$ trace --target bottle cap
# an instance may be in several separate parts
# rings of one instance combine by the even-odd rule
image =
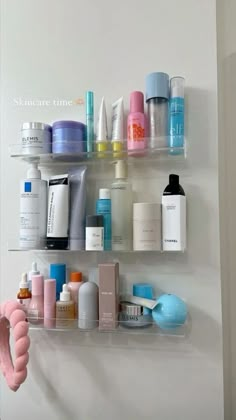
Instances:
[[[120,160],[115,162],[115,178],[118,179],[126,179],[127,177],[127,165],[125,161],[124,160]]]
[[[138,284],[133,284],[133,295],[135,296],[144,298],[149,299],[153,299],[153,290],[152,285],[151,285],[147,283],[136,283]]]
[[[100,190],[99,188],[99,199],[111,199],[110,189],[105,188],[101,188]]]
[[[153,72],[155,73],[151,73],[146,76],[146,103],[149,99],[154,98],[163,98],[168,100],[169,98],[169,75],[165,73],[161,72]]]
[[[137,112],[144,113],[144,96],[142,92],[140,91],[135,91],[130,94],[130,112],[133,113]]]
[[[30,274],[31,272],[31,275],[36,274],[40,274],[40,272],[37,267],[37,262],[32,262]]]
[[[70,301],[71,299],[70,290],[69,292],[68,287],[68,285],[67,284],[63,284],[63,288],[61,293],[60,294],[60,301],[65,301],[63,302]]]
[[[88,215],[86,218],[86,227],[103,227],[104,225],[104,219],[103,215]]]
[[[20,289],[24,289],[28,288],[29,284],[28,286],[27,275],[27,273],[22,273],[21,278],[21,280],[19,286]]]
[[[45,303],[49,303],[54,304],[56,300],[56,280],[54,279],[45,279],[44,284],[44,301]]]
[[[60,263],[51,264],[50,265],[50,278],[56,279],[59,283],[63,282],[63,284],[66,280],[66,264]]]
[[[44,287],[44,280],[43,276],[39,274],[40,275],[33,275],[32,278],[32,295],[35,296],[41,296],[43,295]]]
[[[70,282],[81,282],[82,280],[82,272],[71,272],[70,275]]]
[[[41,172],[38,168],[38,164],[36,163],[31,163],[29,169],[27,171],[27,179],[41,179]]]
[[[171,78],[170,83],[170,96],[171,98],[178,97],[184,98],[184,91],[185,79],[182,77],[179,76]]]
[[[174,174],[170,174],[169,177],[169,184],[175,185],[179,185],[179,175]]]

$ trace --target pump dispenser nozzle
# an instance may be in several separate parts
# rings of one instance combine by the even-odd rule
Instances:
[[[127,177],[127,165],[125,161],[123,160],[119,160],[114,163],[115,165],[115,178],[118,179],[126,179]]]
[[[30,166],[27,172],[27,178],[30,179],[41,179],[41,172],[38,168],[38,163],[34,162],[33,162],[29,164],[31,165]]]

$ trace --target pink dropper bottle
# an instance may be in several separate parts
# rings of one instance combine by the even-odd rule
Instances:
[[[28,312],[28,318],[30,323],[35,324],[39,324],[43,323],[44,311],[44,277],[41,275],[33,275],[32,278],[32,297],[29,305]]]

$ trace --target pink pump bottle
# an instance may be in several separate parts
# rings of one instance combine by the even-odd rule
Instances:
[[[44,281],[44,327],[47,328],[55,328],[56,326],[56,280],[54,279],[48,279]]]
[[[137,155],[141,155],[139,151],[146,149],[147,145],[145,134],[145,125],[144,102],[144,97],[142,92],[138,91],[133,91],[130,96],[130,112],[128,116],[127,125],[127,131],[128,143],[127,145],[128,151],[137,151]],[[134,155],[136,153],[128,153]]]
[[[44,309],[44,277],[41,275],[33,275],[32,278],[32,296],[28,309],[28,318],[30,323],[35,324],[39,324],[43,323]]]

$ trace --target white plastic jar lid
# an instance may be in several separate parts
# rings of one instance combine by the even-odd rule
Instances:
[[[159,220],[161,217],[161,207],[160,203],[133,203],[133,219],[136,220],[145,220],[143,221],[152,220]]]

